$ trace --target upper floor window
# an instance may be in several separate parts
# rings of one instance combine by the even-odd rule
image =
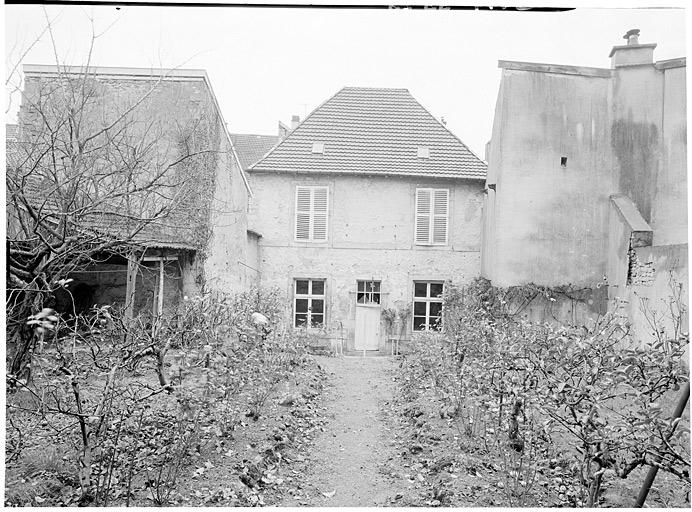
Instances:
[[[413,317],[413,331],[419,331],[440,327],[443,299],[444,283],[440,282],[424,282],[414,282]]]
[[[449,194],[449,189],[417,188],[416,193],[415,228],[415,244],[420,245],[447,245],[448,241]]]
[[[294,327],[315,327],[324,324],[325,299],[325,280],[309,279],[295,279],[294,304]]]
[[[296,186],[295,219],[295,241],[327,241],[328,194],[328,187],[324,186]]]

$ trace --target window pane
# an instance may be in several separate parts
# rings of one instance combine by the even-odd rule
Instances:
[[[434,318],[439,317],[442,308],[442,304],[439,302],[430,302],[430,310],[429,314],[431,323],[432,323]]]
[[[295,326],[298,327],[305,325],[307,322],[307,314],[296,314],[295,317]]]
[[[322,314],[317,315],[313,314],[311,318],[312,318],[312,324],[313,326],[317,326],[323,324],[324,320],[324,318]]]
[[[365,299],[365,294],[363,293],[358,293],[357,296],[357,302],[363,304],[366,302]]]
[[[426,314],[426,303],[424,302],[414,302],[414,315],[420,315],[425,316]]]
[[[428,283],[414,283],[414,296],[417,297],[427,297],[427,287]]]
[[[424,330],[426,321],[425,317],[415,317],[414,315],[414,325],[413,329],[417,331]]]
[[[296,313],[307,313],[308,309],[308,299],[296,299],[295,303]]]
[[[312,295],[324,295],[324,286],[325,282],[323,281],[312,281]]]
[[[443,291],[443,283],[431,283],[430,286],[430,297],[439,297],[442,295]]]
[[[313,316],[314,318],[314,313],[323,313],[324,311],[324,300],[320,299],[313,299],[312,302],[312,308]]]
[[[309,281],[305,280],[296,280],[296,294],[304,294],[304,295],[308,294],[308,285]]]
[[[380,295],[379,293],[375,293],[374,295],[373,293],[373,302],[377,304],[380,304]]]
[[[358,281],[357,284],[357,290],[358,292],[362,292],[365,291],[365,282],[363,281]]]
[[[372,283],[374,285],[372,290],[375,292],[379,293],[380,291],[380,284],[382,284],[378,281],[376,281]]]

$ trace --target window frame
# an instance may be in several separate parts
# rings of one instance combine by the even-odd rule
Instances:
[[[328,227],[329,221],[329,186],[323,185],[296,185],[294,199],[294,241],[308,243],[323,243],[328,241],[329,231]],[[307,220],[308,238],[302,238],[299,237],[299,221],[299,215],[307,215],[308,221]],[[323,215],[324,217],[324,238],[315,238],[315,232],[316,218]],[[324,210],[315,210],[315,195],[318,190],[325,190],[324,206]],[[309,190],[309,210],[300,210],[300,192],[303,190]]]
[[[326,325],[326,301],[327,283],[325,278],[293,278],[293,309],[292,320],[293,328],[318,328],[322,325]],[[303,294],[298,293],[298,281],[308,281],[308,294]],[[322,300],[322,313],[312,313],[313,300]],[[307,300],[307,309],[305,313],[298,313],[297,300]],[[323,294],[313,294],[313,282],[319,282],[323,283]],[[305,324],[297,325],[297,318],[298,314],[306,314],[306,320]],[[313,324],[312,318],[313,314],[322,316],[322,321],[318,324]]]
[[[412,332],[422,332],[426,330],[433,329],[442,330],[442,311],[444,304],[443,299],[445,282],[441,280],[413,280],[413,297],[411,314],[412,322]],[[416,303],[425,303],[425,327],[421,328],[417,328],[416,323],[416,318],[422,315],[415,315]],[[434,321],[431,325],[430,308],[431,303],[440,304],[440,312],[438,316],[434,317]],[[426,297],[416,297],[416,284],[426,284]],[[439,284],[442,288],[439,296],[431,297],[431,284]]]
[[[417,187],[415,191],[414,230],[414,245],[423,246],[449,246],[450,201],[451,197],[451,190],[447,188]],[[436,213],[436,195],[440,193],[445,193],[445,213]],[[444,222],[444,241],[435,241],[435,237],[436,227],[440,222]],[[427,217],[427,240],[421,240],[422,234],[419,229],[423,224],[420,219]],[[423,194],[427,194],[429,207],[427,212],[422,212],[420,203]]]
[[[356,304],[372,304],[381,305],[382,293],[382,284],[381,280],[368,279],[358,279],[356,287]],[[363,294],[364,301],[360,302],[360,295]],[[375,286],[373,285],[377,285],[377,291],[374,290]],[[361,284],[363,285],[363,289],[361,291]],[[370,285],[370,290],[368,290],[368,285]],[[376,296],[377,300],[374,300]]]

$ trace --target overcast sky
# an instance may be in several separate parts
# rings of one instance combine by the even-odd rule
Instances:
[[[640,43],[657,43],[655,61],[686,56],[685,13],[679,1],[671,1],[665,9],[621,7],[612,2],[561,13],[368,9],[364,10],[230,7],[90,7],[74,5],[47,6],[61,64],[84,65],[91,36],[91,17],[97,33],[104,32],[97,40],[92,65],[127,67],[174,67],[206,69],[231,133],[276,134],[279,119],[288,125],[293,114],[303,117],[345,86],[404,87],[436,117],[445,117],[448,128],[481,157],[490,137],[500,77],[498,59],[610,68],[609,54],[612,46],[626,44],[622,37],[631,28],[641,29]],[[5,61],[13,65],[46,24],[42,6],[5,5]],[[49,37],[44,37],[27,55],[23,63],[55,64],[55,56]],[[16,121],[16,109],[6,114],[6,122]]]

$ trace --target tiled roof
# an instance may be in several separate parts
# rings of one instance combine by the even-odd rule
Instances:
[[[431,114],[405,89],[362,88],[345,87],[316,109],[285,139],[264,158],[250,167],[248,171],[375,174],[481,179],[485,179],[487,165]],[[418,147],[428,147],[430,158],[419,158]],[[324,153],[313,153],[313,143],[324,143]]]
[[[279,141],[279,136],[244,134],[230,134],[232,142],[243,170],[247,169],[252,164],[256,162],[266,155]]]

